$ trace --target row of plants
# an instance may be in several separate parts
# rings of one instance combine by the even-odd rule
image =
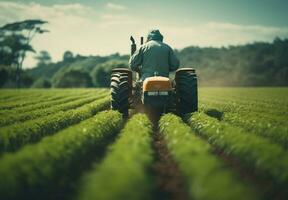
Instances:
[[[105,111],[98,114],[93,117],[83,121],[79,124],[70,127],[52,136],[45,138],[36,144],[26,146],[22,149],[12,154],[5,154],[0,160],[0,193],[1,199],[62,199],[61,194],[72,182],[77,180],[81,173],[84,163],[88,163],[95,159],[99,158],[104,153],[100,153],[103,149],[122,127],[123,122],[121,114],[115,111]]]
[[[36,97],[40,95],[44,95],[48,93],[50,93],[50,91],[43,92],[45,91],[43,90],[13,90],[1,89],[1,91],[0,102],[15,101],[16,101],[27,98],[32,97]]]
[[[38,141],[45,136],[50,135],[56,132],[73,124],[75,124],[94,115],[98,112],[108,108],[110,104],[109,97],[106,97],[88,104],[86,104],[76,109],[69,110],[65,112],[61,111],[55,114],[28,121],[21,123],[15,124],[1,128],[0,129],[0,152],[6,152],[15,151],[26,144],[30,143],[34,143]]]
[[[66,96],[62,98],[52,101],[45,101],[38,103],[33,104],[22,107],[15,108],[10,110],[0,110],[0,115],[6,114],[8,115],[16,112],[21,113],[27,112],[34,111],[38,109],[43,109],[57,105],[65,103],[71,101],[76,100],[81,98],[90,97],[93,95],[89,94],[78,94],[76,95],[72,95]]]
[[[242,199],[259,199],[259,197],[252,188],[241,181],[231,169],[227,168],[221,160],[211,152],[213,151],[211,147],[208,143],[196,136],[189,126],[184,123],[180,118],[172,114],[165,114],[160,120],[159,124],[160,134],[162,134],[169,150],[173,158],[179,166],[179,169],[183,174],[187,184],[187,190],[191,199],[207,200]]]
[[[34,90],[15,90],[13,94],[14,96],[14,100],[10,99],[4,99],[4,100],[0,102],[0,110],[7,110],[28,105],[31,105],[45,101],[51,101],[63,98],[69,96],[74,96],[76,93],[77,95],[81,94],[85,95],[86,94],[93,93],[97,94],[99,90],[81,90],[70,89],[66,90]],[[4,95],[6,91],[1,90],[0,93],[2,95]],[[22,92],[25,91],[27,92]]]
[[[76,109],[76,108],[84,105],[94,101],[108,96],[108,93],[103,93],[105,94],[100,94],[96,96],[88,97],[82,99],[78,99],[64,103],[65,104],[57,104],[51,107],[49,107],[45,109],[38,109],[30,112],[24,113],[19,113],[17,110],[6,115],[2,116],[0,116],[0,127],[22,122],[29,120],[34,119],[41,117],[46,116],[62,111],[66,111],[72,109]]]
[[[201,94],[202,97],[206,97],[219,100],[224,100],[237,102],[241,104],[247,102],[254,103],[267,106],[272,105],[270,106],[276,107],[285,104],[287,105],[287,101],[285,99],[286,96],[288,91],[287,88],[281,88],[279,87],[275,88],[271,87],[263,88],[256,87],[252,88],[246,88],[248,87],[242,88],[225,88],[221,87],[219,88],[200,88]]]
[[[260,118],[268,121],[272,123],[283,124],[284,124],[285,120],[284,120],[283,116],[288,113],[284,108],[286,106],[282,106],[279,110],[272,108],[255,104],[253,106],[249,106],[247,105],[249,104],[245,103],[238,104],[234,102],[229,102],[225,100],[217,101],[210,99],[211,100],[206,99],[208,100],[203,100],[200,105],[200,108],[216,108],[222,111],[223,112],[235,113],[247,116],[249,116],[253,117],[257,115],[257,118]]]
[[[246,103],[238,104],[234,103],[236,102],[228,102],[224,100],[223,101],[215,102],[215,100],[204,100],[206,101],[202,101],[200,105],[200,109],[203,110],[211,108],[216,108],[221,111],[227,113],[225,112],[231,113],[235,113],[247,116],[253,116],[257,115],[259,118],[264,119],[273,123],[283,123],[283,119],[281,119],[281,115],[282,117],[286,111],[280,110],[278,110],[271,108],[259,105],[255,105],[250,107],[245,104]]]
[[[273,141],[280,144],[287,149],[288,146],[288,130],[287,119],[286,115],[277,115],[275,114],[271,115],[266,113],[256,112],[251,108],[249,112],[244,110],[230,108],[232,107],[236,107],[226,102],[221,102],[223,103],[215,104],[216,103],[201,104],[200,109],[209,115],[217,118],[235,126],[245,129],[249,133],[257,134],[257,135],[269,138]],[[243,104],[242,107],[246,107]]]
[[[87,175],[83,180],[83,187],[81,187],[80,192],[79,199],[83,200],[104,199],[114,200],[123,199],[151,199],[151,195],[153,187],[153,183],[149,174],[153,159],[153,155],[151,143],[152,143],[152,128],[151,123],[145,114],[135,114],[128,122],[120,134],[118,139],[116,141],[110,148],[104,160],[89,173]]]
[[[64,97],[64,95],[60,94],[56,95],[58,94],[50,95],[46,94],[42,94],[44,95],[38,94],[38,96],[34,97],[33,96],[29,96],[20,100],[14,101],[7,101],[1,102],[0,106],[0,110],[10,110],[19,107],[28,106],[26,105],[31,105],[43,102],[44,101],[52,101],[60,99]]]
[[[225,113],[223,119],[226,122],[244,129],[249,132],[257,134],[257,135],[266,137],[277,143],[281,144],[284,148],[288,148],[288,131],[287,118],[286,121],[286,125],[279,124],[275,123],[272,123],[265,119],[258,118],[255,114],[254,118],[253,115],[248,117],[241,115],[243,114],[229,113]],[[283,121],[285,117],[286,116],[283,116]]]
[[[39,102],[29,105],[17,107],[9,110],[0,110],[0,114],[12,112],[16,110],[20,112],[25,112],[38,109],[41,108],[50,107],[48,106],[54,105],[59,102],[65,101],[65,99],[75,98],[77,97],[81,97],[96,96],[105,92],[107,92],[107,90],[102,89],[98,89],[92,92],[84,90],[76,93],[75,92],[71,93],[64,90],[63,91],[62,93],[58,94],[59,93],[49,95],[50,97],[57,96],[59,97],[60,95],[60,98],[55,100],[47,100],[45,99]],[[1,102],[0,104],[1,106]]]
[[[263,101],[265,100],[267,96],[266,96],[261,99],[260,97],[264,95],[263,94],[259,96],[253,95],[254,98],[242,99],[240,98],[244,98],[239,95],[234,96],[230,95],[224,95],[220,92],[219,96],[212,95],[208,93],[209,94],[202,94],[201,98],[200,99],[203,105],[211,106],[211,103],[213,107],[218,106],[216,107],[221,106],[226,111],[249,112],[256,112],[261,113],[265,115],[272,115],[276,116],[280,114],[287,114],[287,109],[283,111],[283,107],[288,107],[288,103],[284,101],[278,102],[277,101],[281,96],[279,93],[279,97],[269,101],[265,102]],[[243,94],[244,97],[247,97],[248,95]],[[267,93],[268,97],[270,94],[268,91]]]
[[[63,91],[62,93],[56,92],[58,93],[53,93],[50,91],[51,92],[43,93],[39,93],[38,96],[36,92],[35,96],[33,95],[27,95],[23,96],[18,100],[6,100],[0,103],[0,110],[6,111],[21,107],[37,104],[42,103],[43,101],[47,102],[49,101],[53,101],[69,96],[74,94],[72,93]],[[80,92],[80,94],[86,94],[81,92]]]
[[[232,157],[241,163],[255,174],[260,176],[273,182],[278,189],[287,187],[288,185],[288,164],[288,155],[286,150],[279,145],[272,142],[268,139],[253,134],[249,134],[239,127],[235,127],[227,123],[218,121],[217,119],[210,117],[203,113],[195,113],[187,120],[192,129],[200,135],[208,140],[211,144],[219,149],[226,155]]]

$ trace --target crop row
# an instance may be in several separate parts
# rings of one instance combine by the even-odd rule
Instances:
[[[61,93],[52,93],[48,92],[47,94],[39,94],[34,97],[35,96],[30,96],[24,97],[16,101],[7,101],[9,100],[0,103],[0,110],[11,110],[17,108],[36,104],[41,103],[44,101],[46,102],[58,100],[68,96],[73,96],[76,94],[70,93],[65,92]],[[80,94],[86,95],[85,94],[88,92],[80,92]],[[79,92],[78,94],[76,95],[79,95]]]
[[[236,178],[235,174],[224,165],[212,152],[211,146],[206,142],[195,135],[192,131],[190,127],[183,123],[180,118],[172,114],[167,114],[161,118],[159,127],[160,129],[160,133],[164,135],[164,138],[168,148],[184,176],[188,185],[188,191],[191,199],[208,200],[239,199],[255,199],[259,198],[252,189]]]
[[[93,95],[89,94],[79,94],[71,96],[71,95],[55,100],[50,101],[46,101],[40,102],[35,104],[22,107],[18,107],[11,110],[2,110],[0,111],[0,115],[4,115],[3,114],[7,115],[12,114],[16,112],[21,113],[33,111],[39,109],[43,109],[68,102],[71,101],[79,99],[82,99],[86,97],[90,97]],[[94,96],[97,96],[104,93],[102,92],[100,92],[96,95],[94,93]]]
[[[195,113],[188,121],[193,130],[208,140],[213,145],[225,154],[234,158],[256,174],[261,174],[261,176],[273,180],[273,183],[281,187],[288,187],[288,170],[288,156],[286,151],[282,147],[277,144],[273,143],[267,139],[253,134],[249,134],[237,127],[232,126],[224,122],[221,122],[202,113]]]
[[[223,119],[226,122],[244,129],[249,132],[252,133],[269,138],[273,141],[280,144],[285,148],[287,148],[288,146],[288,133],[287,118],[286,120],[286,124],[284,124],[285,122],[277,124],[277,123],[270,122],[267,120],[259,118],[256,117],[258,116],[251,116],[247,117],[240,114],[232,113],[225,113]]]
[[[225,115],[230,115],[241,116],[246,119],[265,121],[266,123],[270,123],[276,125],[286,125],[287,123],[286,115],[278,114],[271,114],[267,113],[255,112],[252,108],[248,111],[249,110],[235,109],[231,108],[227,109],[227,107],[231,107],[227,104],[221,103],[223,104],[201,104],[200,106],[200,110],[205,112],[210,110],[213,109],[223,114],[223,117],[227,116]]]
[[[274,121],[276,123],[279,118],[281,121],[281,116],[288,114],[287,110],[283,105],[280,109],[270,108],[265,107],[258,104],[254,104],[250,106],[249,107],[248,102],[243,103],[239,104],[232,101],[230,102],[226,100],[205,99],[202,98],[200,106],[200,108],[207,108],[211,107],[218,108],[225,112],[231,112],[240,113],[244,115],[250,115],[248,114],[258,115],[262,118],[267,119],[267,118]]]
[[[8,110],[29,105],[31,105],[43,102],[51,101],[63,98],[65,97],[78,95],[82,94],[83,95],[96,93],[94,94],[98,95],[96,94],[102,90],[101,89],[97,90],[49,90],[43,90],[43,93],[37,93],[36,91],[34,95],[30,95],[24,96],[18,100],[16,101],[5,100],[5,101],[0,103],[0,110]]]
[[[31,105],[45,101],[52,101],[60,99],[64,97],[65,96],[60,94],[58,95],[55,94],[50,96],[48,95],[38,95],[37,97],[33,98],[22,99],[18,101],[14,102],[6,101],[0,104],[0,110],[10,110],[19,107],[28,106],[26,105]]]
[[[65,111],[66,112],[61,111],[55,114],[43,117],[33,120],[26,121],[26,122],[4,127],[0,129],[0,152],[13,151],[17,150],[24,145],[30,143],[38,142],[41,138],[54,133],[64,128],[77,123],[94,115],[98,112],[105,109],[109,106],[110,102],[108,97],[105,98],[101,99],[85,105],[76,109]]]
[[[14,102],[25,99],[36,97],[44,95],[50,94],[50,90],[45,91],[43,90],[9,90],[1,89],[0,95],[1,93],[0,99],[0,103],[9,101],[10,102]]]
[[[153,160],[151,144],[152,143],[152,139],[151,135],[152,131],[151,123],[145,115],[141,114],[136,114],[130,119],[121,133],[118,139],[111,147],[109,152],[102,163],[99,164],[92,172],[88,173],[81,190],[79,199],[83,200],[104,199],[114,200],[123,199],[150,199],[151,192],[153,187],[148,172]]]
[[[77,125],[67,128],[55,135],[45,138],[39,143],[32,145],[28,145],[19,151],[13,154],[5,154],[0,160],[0,195],[2,199],[42,199],[43,197],[47,199],[55,199],[59,188],[67,186],[73,179],[81,168],[84,163],[91,160],[91,156],[96,158],[101,154],[97,154],[111,139],[122,127],[122,117],[118,112],[112,111],[104,111],[91,118],[84,121]]]
[[[202,94],[200,97],[200,101],[203,105],[216,104],[224,106],[226,106],[226,109],[240,111],[251,112],[251,111],[260,113],[265,114],[267,113],[271,115],[283,114],[287,113],[287,109],[282,109],[284,108],[288,108],[288,106],[287,102],[285,102],[281,101],[281,103],[277,103],[278,98],[273,99],[273,102],[272,100],[267,102],[262,102],[263,98],[265,100],[266,96],[263,97],[263,94],[259,96],[255,96],[255,94],[253,95],[255,99],[240,99],[247,96],[248,95],[244,93],[241,97],[240,93],[235,96],[230,95],[232,94],[226,94],[225,96],[225,93],[219,92],[218,96],[213,95],[209,93],[207,94]],[[270,92],[265,95],[270,95]],[[282,95],[277,94],[280,96]]]
[[[8,114],[9,115],[0,116],[0,127],[9,125],[13,123],[17,123],[37,118],[44,116],[47,116],[56,113],[60,111],[65,111],[71,109],[76,108],[83,105],[104,97],[108,95],[107,94],[103,94],[101,95],[92,97],[88,97],[81,99],[77,99],[73,101],[67,102],[63,104],[57,105],[44,109],[40,109],[26,113],[19,114],[18,111],[13,112]]]
[[[225,108],[230,105],[223,103],[223,105],[217,105],[213,104],[214,107],[205,106],[200,109],[209,115],[217,118],[229,123],[230,124],[237,126],[244,129],[248,132],[269,138],[273,141],[280,144],[287,149],[288,145],[288,129],[286,115],[281,116],[277,115],[269,115],[260,113],[256,113],[252,111],[248,112],[237,110],[230,109],[229,111]]]
[[[265,106],[270,106],[268,105],[278,108],[282,106],[283,105],[287,105],[288,102],[284,99],[287,97],[287,92],[288,92],[287,88],[249,88],[245,87],[247,88],[210,88],[200,89],[201,96],[208,97],[211,99],[214,99],[232,101],[240,103],[250,102],[251,103],[260,105]]]
[[[39,96],[46,95],[50,96],[54,94],[54,95],[63,94],[69,95],[73,94],[88,93],[95,91],[95,89],[48,89],[50,90],[44,89],[16,89],[18,90],[12,89],[9,90],[5,89],[1,89],[0,94],[1,94],[0,98],[0,102],[5,101],[17,101],[26,98],[30,98],[34,96],[36,97]],[[104,89],[97,89],[97,91],[102,90]]]
[[[258,114],[262,116],[260,117],[275,116],[280,116],[286,113],[287,113],[287,111],[282,109],[279,109],[279,107],[275,108],[271,108],[268,106],[261,105],[259,104],[255,104],[249,105],[249,102],[238,103],[234,101],[223,100],[219,100],[211,98],[202,98],[200,103],[201,107],[215,107],[220,108],[224,111],[231,112],[235,112],[245,114],[249,113]]]

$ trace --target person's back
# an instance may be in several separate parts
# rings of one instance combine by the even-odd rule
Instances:
[[[147,38],[147,42],[138,49],[131,57],[129,63],[130,67],[133,71],[137,71],[141,73],[141,81],[148,77],[156,75],[168,77],[170,71],[174,71],[178,69],[179,65],[179,61],[176,57],[171,47],[163,42],[163,37],[158,30],[154,30],[149,33]]]

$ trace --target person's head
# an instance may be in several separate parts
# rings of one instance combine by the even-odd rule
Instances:
[[[163,39],[163,36],[160,32],[159,30],[152,30],[148,33],[147,38],[147,42],[152,41],[150,40],[161,41],[162,43]]]

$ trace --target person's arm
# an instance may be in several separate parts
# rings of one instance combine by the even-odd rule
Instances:
[[[142,48],[140,47],[130,58],[129,62],[129,66],[132,71],[134,71],[139,72],[140,70],[140,66],[142,65],[143,57]]]
[[[174,52],[172,48],[170,48],[169,55],[169,66],[170,64],[169,69],[169,71],[174,71],[178,69],[180,64],[180,63]]]

